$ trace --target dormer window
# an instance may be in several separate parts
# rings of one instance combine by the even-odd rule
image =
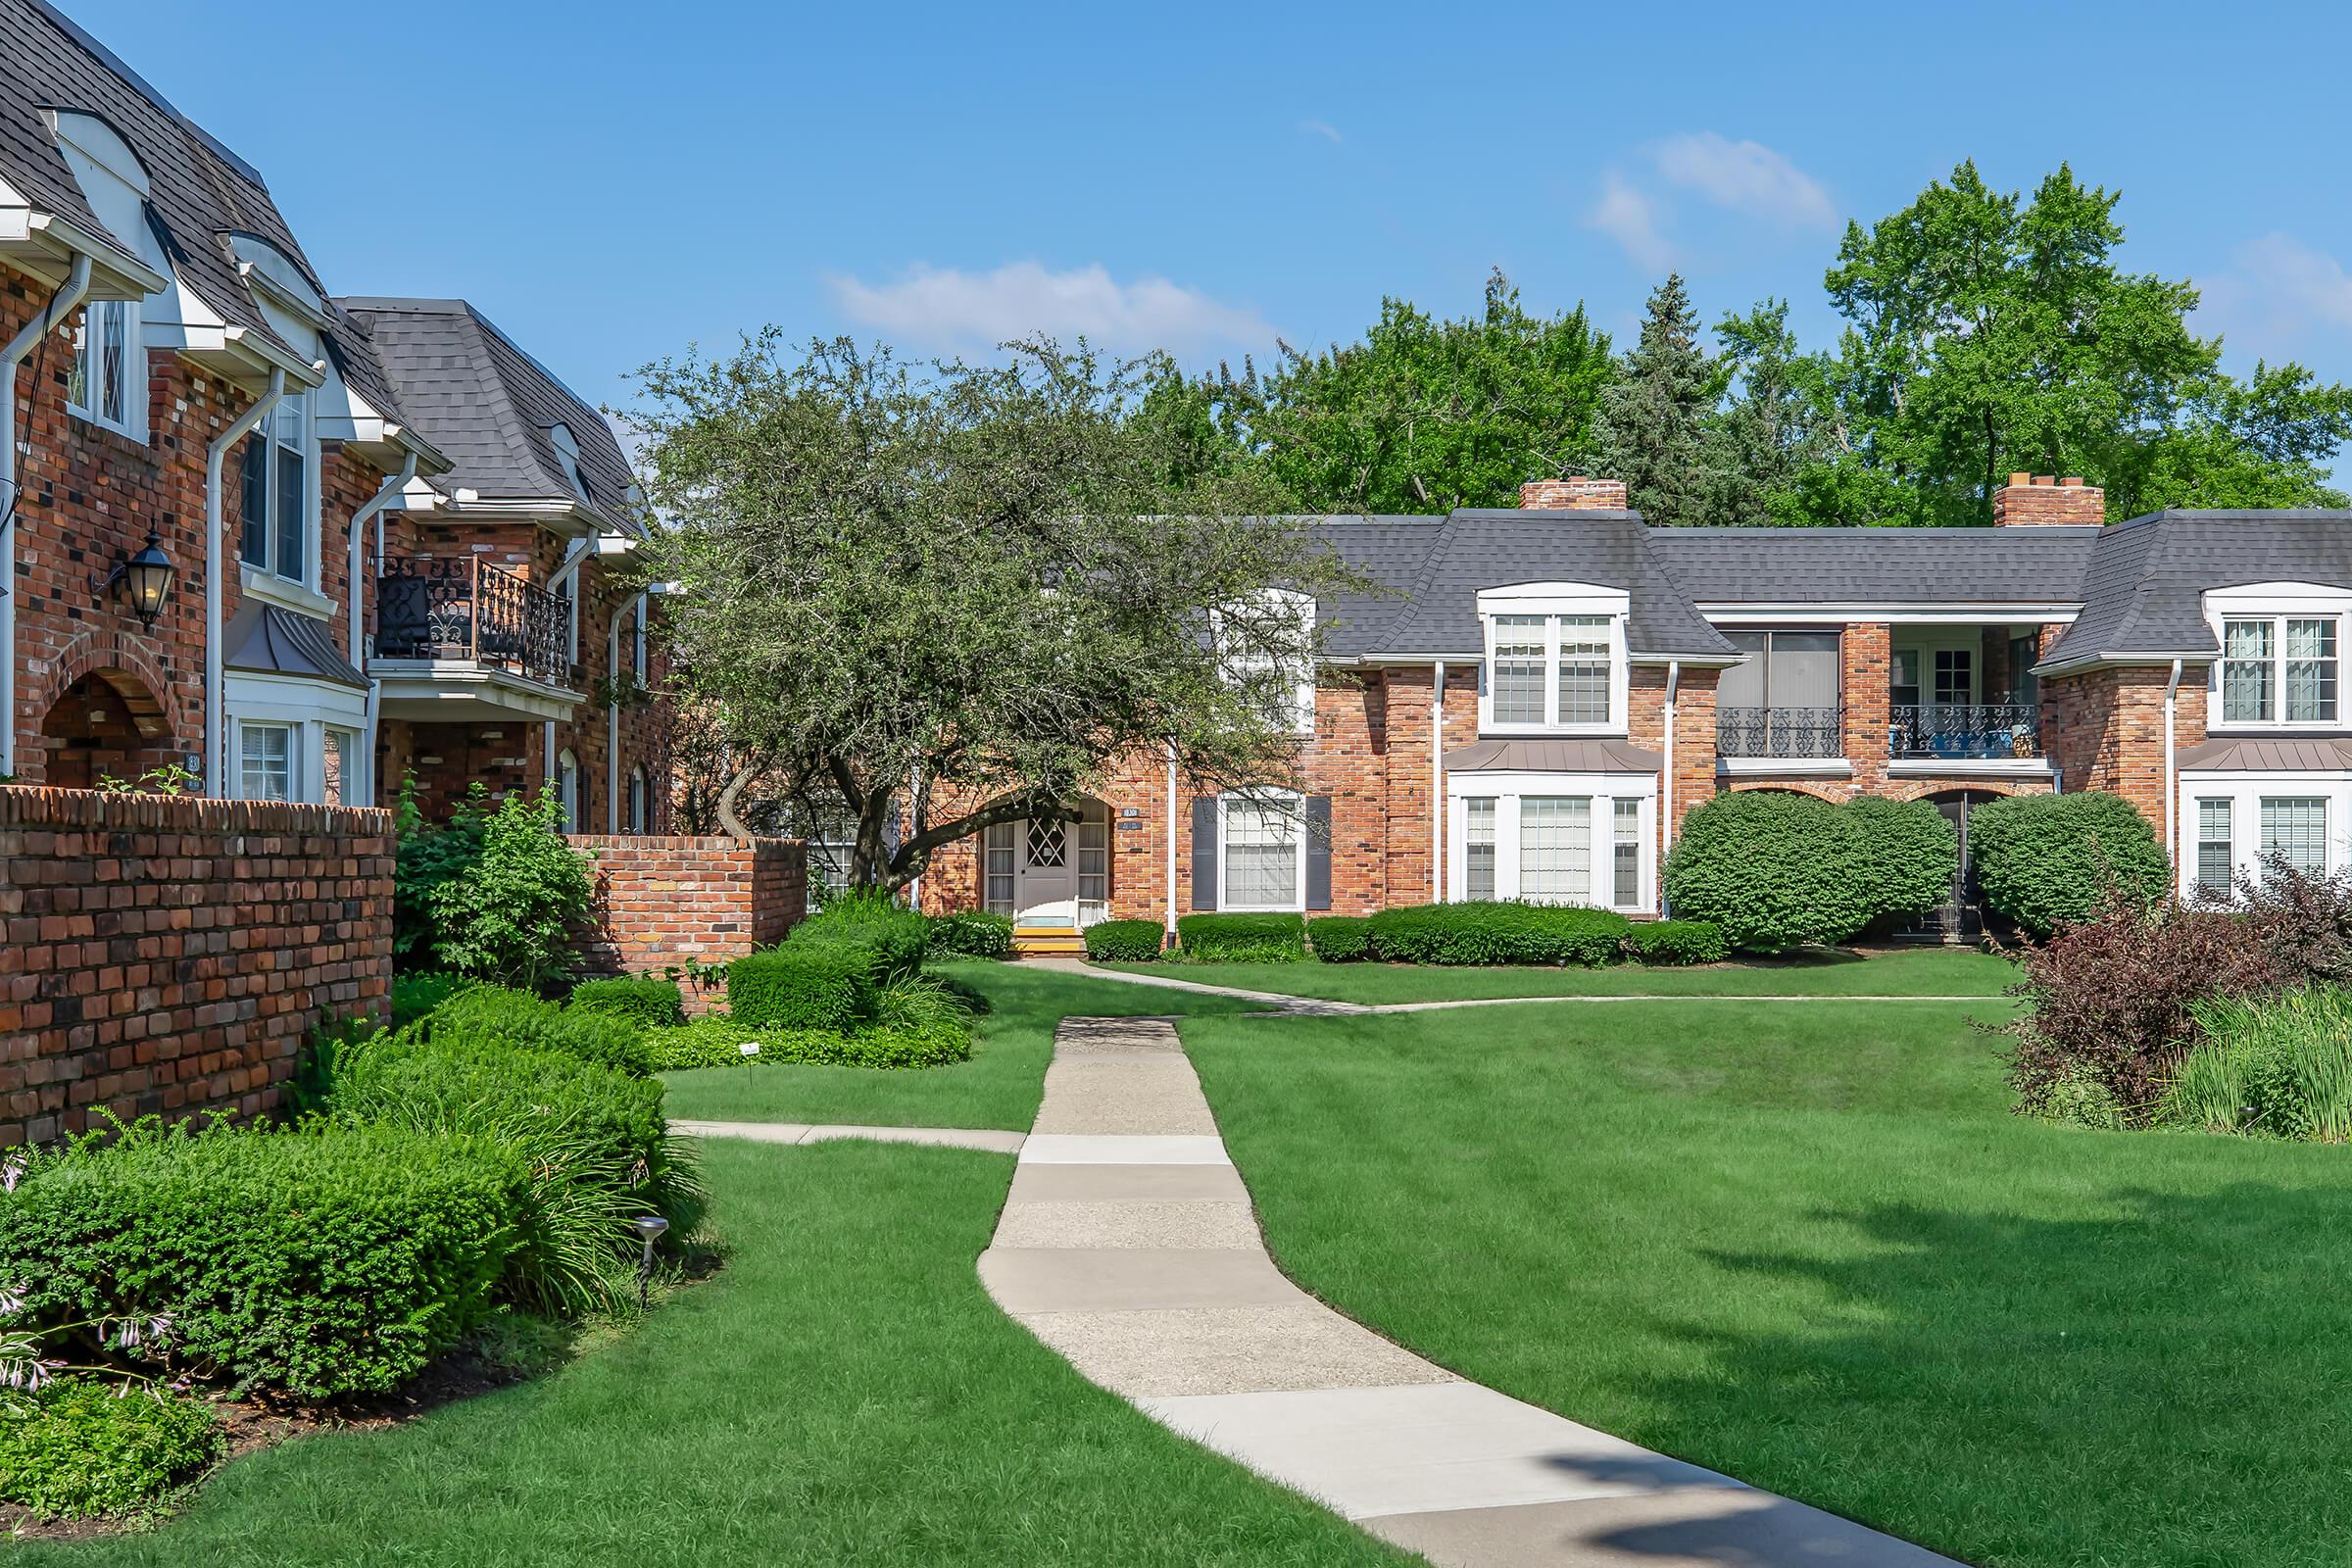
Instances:
[[[1487,642],[1481,728],[1494,733],[1617,733],[1625,728],[1627,666],[1624,625],[1628,599],[1624,591],[1566,583],[1492,590],[1479,596]]]
[[[2215,727],[2332,728],[2342,723],[2341,676],[2346,615],[2352,613],[2352,594],[2317,585],[2273,584],[2214,591],[2207,596],[2208,615],[2223,650],[2212,674]]]
[[[550,427],[549,434],[562,469],[572,491],[582,500],[590,499],[580,465],[579,447],[575,438],[566,424],[557,423]]]

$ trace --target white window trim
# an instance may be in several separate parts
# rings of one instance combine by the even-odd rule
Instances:
[[[305,767],[305,724],[280,719],[261,720],[239,718],[235,725],[236,799],[269,800],[269,797],[246,794],[247,768],[245,751],[248,738],[258,732],[279,732],[286,736],[287,762],[286,803],[298,803],[310,800],[305,786],[314,771]]]
[[[1251,794],[1223,794],[1217,797],[1217,910],[1225,912],[1304,912],[1306,907],[1307,825],[1303,795],[1288,791],[1262,791]],[[1235,903],[1229,895],[1228,876],[1231,859],[1228,850],[1228,815],[1231,805],[1237,802],[1248,806],[1286,810],[1295,828],[1294,901],[1280,904]]]
[[[1593,896],[1585,903],[1630,914],[1653,914],[1657,908],[1657,834],[1658,781],[1653,774],[1571,774],[1473,771],[1447,773],[1447,840],[1446,902],[1464,902],[1468,896],[1467,801],[1474,798],[1495,800],[1494,899],[1498,902],[1519,899],[1521,802],[1528,797],[1588,797],[1592,802],[1589,821],[1592,837],[1588,864]],[[1639,869],[1635,902],[1621,905],[1614,900],[1614,810],[1619,799],[1638,802]]]
[[[2208,733],[2260,733],[2341,730],[2352,726],[2347,714],[2346,666],[2352,660],[2346,639],[2352,628],[2352,590],[2323,584],[2285,581],[2246,585],[2208,591],[2204,597],[2205,618],[2220,649],[2208,668]],[[2322,719],[2289,720],[2286,716],[2285,621],[2291,619],[2331,620],[2335,631],[2335,717]],[[2267,720],[2231,719],[2225,715],[2224,665],[2228,662],[2225,622],[2231,620],[2267,620],[2273,623],[2272,684],[2273,717]]]
[[[2220,772],[2183,770],[2180,776],[2176,828],[2180,841],[2173,849],[2179,892],[2186,899],[2197,893],[2195,857],[2199,840],[2198,801],[2227,798],[2231,802],[2231,873],[2259,876],[2261,856],[2260,808],[2263,798],[2318,798],[2326,801],[2325,871],[2331,876],[2352,864],[2352,772]]]
[[[236,555],[243,583],[250,588],[259,580],[266,580],[262,595],[291,610],[319,616],[332,614],[333,603],[319,592],[323,581],[321,451],[318,433],[318,410],[312,393],[289,390],[277,407],[268,412],[246,439],[264,442],[266,482],[263,514],[268,531],[262,564],[245,560],[240,547]],[[299,510],[304,535],[303,573],[293,578],[278,571],[279,542],[276,486],[279,414],[291,406],[301,416],[296,448],[303,462],[304,491]],[[269,591],[283,584],[280,593]]]
[[[1483,657],[1479,679],[1479,723],[1482,736],[1588,736],[1620,735],[1627,733],[1630,684],[1630,661],[1626,628],[1631,597],[1623,590],[1576,583],[1535,583],[1486,590],[1477,595],[1482,627]],[[1545,713],[1554,719],[1559,712],[1560,622],[1563,617],[1602,617],[1609,623],[1608,717],[1596,722],[1497,723],[1494,718],[1492,691],[1497,617],[1509,615],[1544,616]]]
[[[1305,737],[1314,733],[1316,714],[1317,671],[1311,659],[1293,687],[1291,710],[1288,715],[1290,733]],[[1262,596],[1270,611],[1286,607],[1301,619],[1303,636],[1311,641],[1316,625],[1316,602],[1312,596],[1292,590],[1267,589]],[[1219,651],[1227,669],[1237,675],[1263,666],[1266,661],[1244,657],[1240,658],[1223,654],[1222,614],[1212,616],[1212,628],[1219,642]]]
[[[124,323],[122,416],[120,420],[108,418],[94,403],[90,407],[68,399],[70,415],[144,445],[148,442],[146,364],[141,302],[90,301],[80,313],[80,341],[74,350],[77,360],[87,362],[95,353],[95,312],[100,305],[119,308]],[[97,391],[94,380],[85,383]]]
[[[629,777],[628,816],[629,830],[633,835],[643,836],[649,832],[652,818],[652,808],[649,779],[642,765],[632,767]]]

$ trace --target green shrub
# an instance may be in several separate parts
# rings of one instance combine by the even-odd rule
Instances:
[[[2170,886],[2170,863],[2148,820],[2124,798],[2101,791],[2067,795],[2017,796],[1988,802],[1971,811],[1969,823],[1972,864],[1988,907],[2036,936],[2047,937],[2060,925],[2087,920],[2101,907],[2104,884],[2110,877],[2146,899],[2161,898]]]
[[[873,1019],[876,1027],[901,1030],[968,1029],[972,1009],[963,997],[932,977],[917,975],[896,979],[877,990]]]
[[[544,789],[534,801],[517,792],[506,798],[483,825],[479,858],[460,873],[432,887],[428,903],[436,923],[435,952],[450,968],[497,983],[535,988],[569,975],[573,964],[571,934],[588,915],[594,897],[590,856],[572,850],[564,837],[564,806],[552,791]]]
[[[175,1362],[253,1388],[314,1400],[392,1390],[483,1322],[516,1241],[516,1222],[528,1206],[528,1176],[520,1157],[483,1142],[457,1142],[393,1127],[321,1124],[298,1131],[163,1129],[147,1122],[108,1146],[91,1142],[34,1168],[0,1210],[0,1278],[17,1284],[35,1318],[76,1320],[163,1311],[174,1320],[169,1344]]]
[[[794,926],[783,945],[788,949],[826,946],[857,948],[868,953],[874,983],[919,972],[930,941],[931,923],[923,914],[893,903],[887,896],[870,890],[855,890],[833,899],[817,913]]]
[[[669,1026],[685,1021],[682,990],[676,982],[651,977],[587,979],[574,986],[566,1003],[566,1010],[577,1013],[598,1013],[623,1018],[641,1029]]]
[[[625,1018],[594,1010],[567,1011],[531,994],[496,986],[478,985],[459,992],[411,1027],[416,1035],[438,1043],[498,1046],[561,1054],[641,1076],[653,1071],[652,1058],[642,1044],[642,1029]]]
[[[1181,916],[1177,922],[1181,956],[1194,961],[1260,962],[1296,960],[1304,956],[1305,922],[1300,914],[1277,912],[1204,912]]]
[[[1602,965],[1617,959],[1632,922],[1614,911],[1521,902],[1479,902],[1393,907],[1369,917],[1373,956],[1388,961],[1446,965]]]
[[[476,983],[466,977],[444,972],[397,975],[392,981],[390,996],[391,1025],[396,1028],[410,1023],[431,1011],[457,992]]]
[[[2300,1141],[2339,1143],[2352,1139],[2352,992],[2336,986],[2313,986],[2263,998],[2214,997],[2192,1006],[2203,1040],[2180,1061],[2156,1111],[2159,1123],[2229,1133],[2263,1134]]]
[[[1371,924],[1369,917],[1348,916],[1322,916],[1306,921],[1307,936],[1315,957],[1324,962],[1359,961],[1370,957],[1372,953]]]
[[[1629,953],[1642,963],[1656,965],[1702,964],[1719,962],[1726,958],[1731,949],[1721,927],[1710,922],[1691,920],[1667,920],[1633,924],[1625,940]]]
[[[1936,805],[1926,801],[1901,802],[1862,795],[1838,808],[1860,833],[1867,861],[1873,910],[1869,928],[1882,932],[1896,930],[1943,905],[1950,896],[1959,865],[1958,836],[1952,823]]]
[[[1720,793],[1687,814],[1667,860],[1664,880],[1667,900],[1676,916],[1715,923],[1736,948],[1771,953],[1808,944],[1836,944],[1858,934],[1880,910],[1881,893],[1865,832],[1856,818],[1829,802],[1788,791],[1762,790]]]
[[[389,1038],[348,1055],[327,1101],[327,1113],[339,1123],[390,1127],[490,1143],[517,1152],[526,1159],[531,1186],[501,1285],[505,1298],[535,1310],[565,1316],[625,1303],[640,1247],[630,1224],[649,1209],[665,1215],[683,1235],[699,1215],[702,1191],[692,1158],[665,1127],[660,1083],[563,1055],[475,1041],[411,1041]]]
[[[1013,956],[1014,923],[1010,917],[990,911],[968,911],[934,916],[929,920],[928,956],[959,956],[1002,960]]]
[[[1091,960],[1101,962],[1148,962],[1159,960],[1163,956],[1164,927],[1160,922],[1147,919],[1115,919],[1101,921],[1086,927],[1083,934],[1086,956]]]
[[[878,950],[864,943],[822,941],[768,949],[737,958],[728,965],[728,1012],[739,1021],[759,1026],[825,1029],[846,1033],[872,1015],[878,985],[874,956]]]
[[[679,1027],[651,1031],[648,1038],[664,1070],[742,1066],[748,1059],[755,1065],[812,1064],[891,1069],[934,1066],[968,1060],[972,1050],[970,1031],[966,1024],[929,1024],[908,1028],[865,1027],[855,1032],[750,1025],[731,1016],[709,1016]],[[759,1043],[761,1051],[747,1059],[740,1050],[746,1043]]]
[[[85,1379],[58,1380],[21,1400],[18,1410],[0,1404],[0,1498],[42,1518],[83,1518],[124,1515],[153,1506],[176,1486],[192,1479],[216,1458],[223,1446],[220,1432],[207,1406],[187,1397],[137,1391],[122,1393],[117,1384]]]
[[[394,890],[394,947],[396,962],[405,967],[429,961],[436,952],[440,924],[434,903],[438,890],[469,873],[481,858],[488,806],[486,786],[476,779],[444,826],[431,823],[419,807],[414,772],[403,776],[395,808],[396,856]]]

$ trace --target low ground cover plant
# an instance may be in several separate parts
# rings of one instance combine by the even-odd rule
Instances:
[[[936,1023],[906,1027],[873,1026],[851,1032],[755,1025],[730,1016],[713,1015],[681,1026],[651,1031],[647,1041],[662,1070],[716,1067],[805,1064],[895,1069],[945,1065],[970,1059],[973,1051],[968,1025]],[[741,1047],[758,1043],[760,1052],[747,1056]]]
[[[1385,910],[1368,918],[1373,956],[1386,961],[1448,965],[1602,965],[1619,959],[1632,924],[1624,915],[1608,910],[1519,902],[1479,902],[1406,906]]]
[[[1323,962],[1349,962],[1365,960],[1372,956],[1372,935],[1370,917],[1334,915],[1311,918],[1306,923],[1308,940],[1315,957]]]
[[[1013,956],[1015,923],[1010,917],[991,911],[980,910],[930,916],[927,956],[931,957],[968,957],[1003,960]]]
[[[2100,916],[2109,883],[2117,884],[2147,901],[2165,897],[2170,884],[2170,863],[2151,824],[2128,800],[2105,792],[2088,791],[2067,795],[2017,796],[1988,802],[1970,811],[1971,862],[1987,906],[2035,937],[2047,937],[2064,925]]]
[[[127,1391],[116,1384],[92,1377],[59,1380],[0,1407],[0,1499],[25,1509],[36,1518],[121,1517],[145,1509],[207,1468],[223,1448],[221,1431],[202,1401],[167,1392]]]
[[[2299,987],[2267,997],[2215,996],[2191,1005],[2200,1040],[2180,1060],[2159,1103],[2155,1119],[2160,1123],[2214,1132],[2330,1143],[2352,1140],[2352,992],[2334,984]]]
[[[446,972],[422,972],[394,976],[390,996],[391,1024],[395,1027],[405,1025],[430,1012],[458,991],[476,983],[466,977]]]
[[[421,1038],[454,1045],[508,1046],[564,1055],[637,1075],[654,1070],[642,1042],[643,1029],[629,1017],[595,1009],[566,1009],[524,991],[479,984],[458,991],[411,1026]]]
[[[1159,960],[1163,956],[1164,927],[1157,921],[1146,919],[1111,919],[1098,922],[1085,928],[1083,938],[1086,956],[1096,962],[1150,962]]]
[[[596,978],[575,984],[564,1004],[572,1012],[593,1012],[622,1018],[642,1029],[679,1024],[685,1020],[683,994],[678,983],[655,977]]]
[[[1298,913],[1202,912],[1181,916],[1177,922],[1180,956],[1187,960],[1208,962],[1256,962],[1296,960],[1304,956],[1305,921]]]
[[[321,1126],[304,1130],[169,1129],[151,1121],[33,1163],[0,1210],[0,1273],[38,1319],[76,1321],[168,1311],[171,1365],[234,1386],[318,1400],[387,1391],[408,1380],[488,1318],[527,1201],[529,1175],[519,1154],[485,1141],[457,1141],[385,1126]],[[125,1353],[160,1364],[164,1349],[138,1346]]]

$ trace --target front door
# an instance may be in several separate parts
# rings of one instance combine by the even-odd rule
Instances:
[[[1023,834],[1017,845],[1020,862],[1015,922],[1025,926],[1069,926],[1077,924],[1077,874],[1074,825],[1066,820],[1032,818],[1021,824]]]

